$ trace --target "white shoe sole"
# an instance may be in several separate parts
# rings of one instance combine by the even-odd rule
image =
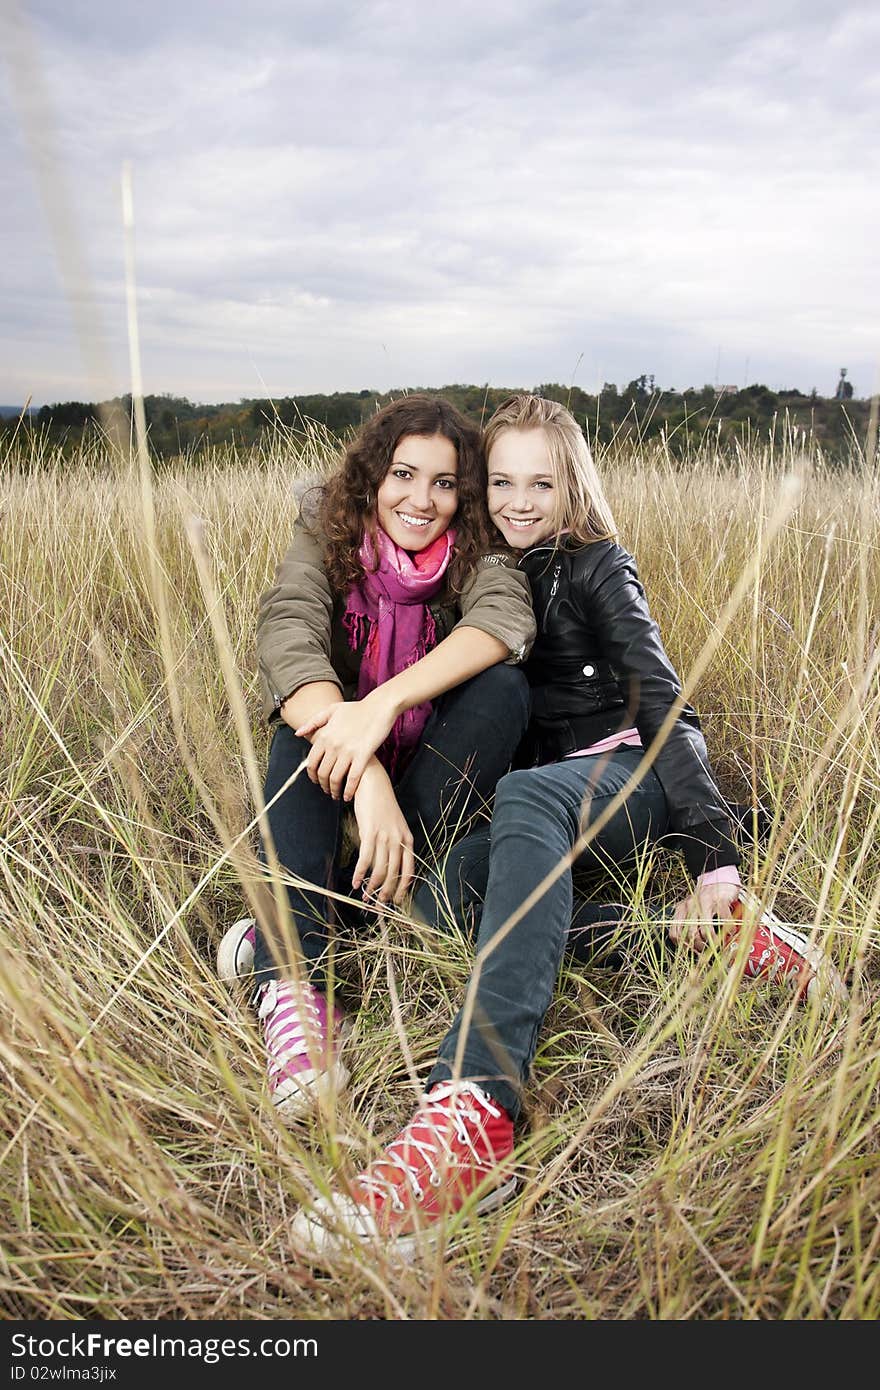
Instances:
[[[346,1089],[350,1076],[348,1068],[338,1058],[331,1067],[320,1072],[315,1069],[303,1071],[296,1081],[289,1078],[282,1082],[272,1095],[272,1102],[275,1112],[285,1124],[292,1124],[311,1116],[327,1106]],[[351,1029],[342,1028],[340,1035],[340,1042]]]
[[[224,934],[217,952],[217,971],[219,978],[225,982],[229,983],[253,973],[254,965],[254,952],[251,943],[247,938],[247,934],[256,924],[254,918],[244,918],[233,924]]]
[[[419,1253],[433,1250],[446,1223],[442,1220],[427,1225],[412,1234],[389,1238],[377,1229],[372,1214],[341,1195],[329,1198],[321,1197],[316,1200],[311,1211],[301,1210],[291,1223],[290,1234],[297,1249],[306,1256],[320,1261],[376,1246],[409,1262]],[[519,1180],[513,1176],[484,1196],[473,1209],[474,1215],[481,1216],[505,1204],[516,1192]]]

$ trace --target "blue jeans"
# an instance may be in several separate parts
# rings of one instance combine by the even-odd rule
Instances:
[[[522,1092],[572,928],[573,880],[570,868],[561,874],[495,947],[489,949],[506,922],[627,782],[641,760],[642,750],[622,747],[609,754],[574,759],[508,774],[498,783],[490,831],[468,836],[448,854],[442,885],[461,926],[478,925],[476,981],[471,1020],[464,1039],[459,1069],[455,1067],[465,1021],[461,1009],[442,1043],[427,1086],[457,1075],[477,1082],[515,1118],[520,1111]],[[577,872],[616,878],[633,867],[642,849],[660,839],[669,828],[665,794],[651,770],[575,862]],[[594,930],[623,917],[622,905],[580,904],[576,928],[588,941]],[[445,919],[436,884],[423,886],[416,897],[419,914],[438,925]]]
[[[527,724],[529,709],[528,683],[520,667],[499,663],[450,691],[436,701],[419,746],[395,788],[400,808],[413,834],[416,863],[435,862],[451,839],[466,833],[475,816],[488,811],[497,781],[507,770]],[[330,939],[329,918],[337,906],[321,888],[350,894],[353,863],[344,870],[341,864],[343,802],[334,800],[302,771],[268,811],[269,826],[279,862],[286,871],[314,887],[286,886],[292,915],[309,978],[316,987],[323,988]],[[280,722],[272,739],[264,793],[267,803],[307,757],[311,745]],[[259,981],[279,974],[263,931],[257,929],[254,966]]]

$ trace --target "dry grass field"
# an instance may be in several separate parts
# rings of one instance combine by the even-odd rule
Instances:
[[[870,470],[831,471],[804,440],[760,442],[724,461],[707,444],[677,466],[661,450],[619,451],[601,461],[625,545],[635,553],[667,647],[682,674],[696,673],[694,695],[720,781],[738,801],[756,795],[775,817],[769,842],[746,852],[749,879],[781,918],[804,924],[848,976],[849,1003],[836,1009],[798,1006],[781,991],[739,982],[719,960],[664,952],[644,917],[644,896],[678,897],[686,884],[678,860],[656,860],[633,888],[633,914],[645,929],[620,972],[566,964],[542,1037],[518,1141],[519,1197],[496,1215],[452,1223],[439,1250],[404,1266],[385,1251],[355,1252],[332,1270],[313,1269],[291,1246],[288,1223],[313,1186],[359,1163],[404,1123],[468,977],[470,945],[395,914],[338,959],[339,990],[357,1011],[351,1088],[332,1115],[286,1130],[265,1102],[261,1041],[244,996],[218,982],[213,959],[222,931],[244,911],[257,876],[255,819],[268,743],[260,718],[254,654],[255,608],[291,531],[294,478],[322,461],[323,443],[278,437],[258,455],[221,454],[147,477],[124,456],[94,447],[72,462],[18,442],[0,467],[0,1125],[0,1309],[5,1319],[874,1319],[880,1311],[880,1027],[878,944],[880,780],[880,484]]]

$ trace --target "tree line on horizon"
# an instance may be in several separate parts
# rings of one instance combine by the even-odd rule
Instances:
[[[684,456],[708,436],[721,448],[782,428],[808,435],[830,460],[842,463],[863,458],[871,402],[845,397],[824,397],[794,388],[777,392],[757,383],[741,389],[709,385],[680,392],[655,388],[653,375],[643,374],[621,388],[607,382],[598,394],[550,382],[531,389],[538,394],[565,404],[579,421],[591,445],[664,439],[673,455]],[[145,396],[144,403],[150,449],[157,460],[183,457],[193,460],[222,444],[250,448],[265,443],[265,435],[282,433],[298,443],[316,429],[342,443],[377,409],[405,392],[362,391],[298,395],[205,406],[171,394]],[[0,420],[0,433],[39,434],[72,455],[101,431],[110,409],[126,423],[131,420],[131,395],[100,403],[68,402],[46,405],[19,418]],[[480,426],[515,389],[455,384],[437,388],[413,388],[444,397]]]

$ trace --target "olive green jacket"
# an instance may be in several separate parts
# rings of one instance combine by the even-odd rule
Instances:
[[[260,599],[257,627],[257,652],[265,719],[275,719],[284,700],[304,685],[319,681],[333,682],[348,700],[355,696],[362,653],[351,649],[343,623],[344,599],[332,594],[325,569],[322,538],[297,519],[291,544],[277,569],[274,583]],[[537,635],[529,584],[512,559],[502,553],[485,555],[459,595],[442,591],[429,605],[435,621],[438,643],[458,625],[477,628],[499,639],[509,649],[508,663],[524,662]]]

